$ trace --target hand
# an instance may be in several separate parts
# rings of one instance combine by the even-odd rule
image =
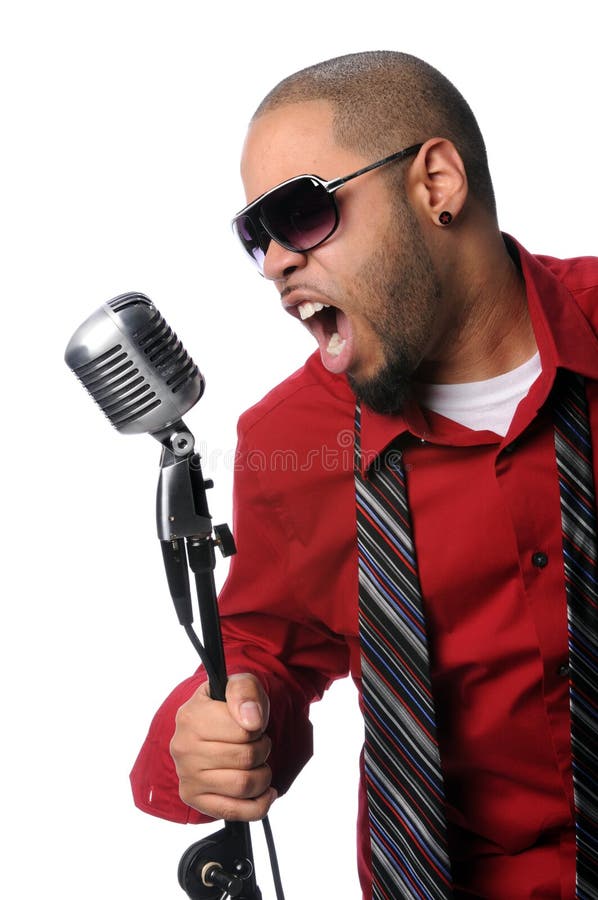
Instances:
[[[195,693],[177,712],[175,733],[169,746],[179,779],[179,791],[182,801],[210,817],[238,821],[255,821],[263,818],[277,795],[275,789],[270,787],[272,772],[266,763],[271,747],[270,738],[264,733],[269,717],[269,700],[257,678],[251,674],[230,676],[226,691],[226,702],[211,700],[207,682],[199,687]]]

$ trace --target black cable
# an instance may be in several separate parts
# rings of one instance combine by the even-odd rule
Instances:
[[[265,837],[269,855],[272,874],[277,900],[285,900],[283,890],[279,866],[272,833],[267,815],[262,821]]]
[[[209,683],[215,687],[221,688],[221,694],[224,698],[224,686],[221,684],[210,659],[205,649],[191,625],[183,625],[185,631],[199,656],[208,676]]]

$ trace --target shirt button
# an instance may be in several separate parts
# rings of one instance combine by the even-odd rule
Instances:
[[[568,676],[570,671],[570,667],[568,664],[564,664],[558,667],[557,674],[562,677]]]
[[[548,557],[546,553],[539,551],[532,553],[532,563],[535,567],[540,568],[544,568],[548,563]]]

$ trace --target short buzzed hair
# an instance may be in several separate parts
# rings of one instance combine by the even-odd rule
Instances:
[[[316,100],[327,100],[333,108],[333,125],[335,137],[340,145],[356,151],[373,160],[413,144],[424,142],[432,137],[443,137],[453,141],[463,160],[471,191],[492,215],[496,215],[495,200],[484,141],[474,115],[464,98],[449,80],[436,69],[417,57],[393,51],[372,51],[351,54],[331,59],[306,68],[286,78],[270,91],[254,113],[253,120],[269,111],[289,103]]]

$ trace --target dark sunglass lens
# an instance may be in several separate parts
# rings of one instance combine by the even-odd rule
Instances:
[[[333,232],[337,223],[336,208],[332,197],[321,184],[309,178],[301,178],[284,185],[263,200],[261,207],[261,216],[266,226],[276,239],[298,251],[310,249],[321,242]]]
[[[263,271],[263,264],[265,255],[271,238],[259,224],[257,227],[249,215],[243,215],[234,220],[233,225],[233,229],[239,238],[244,248],[249,255],[255,262],[260,270]]]

